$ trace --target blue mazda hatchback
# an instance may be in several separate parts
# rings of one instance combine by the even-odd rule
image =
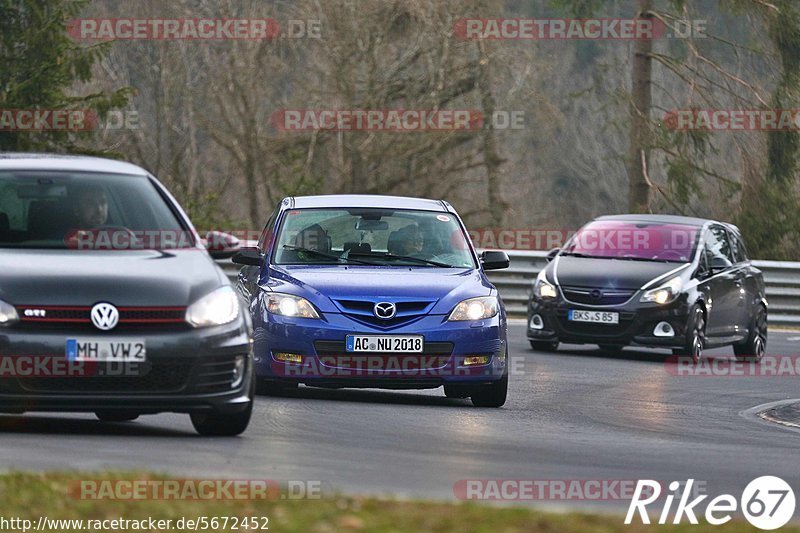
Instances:
[[[253,322],[255,367],[261,394],[279,394],[302,383],[307,386],[337,388],[431,389],[443,386],[447,398],[470,398],[475,406],[498,407],[505,403],[508,385],[507,324],[505,310],[496,288],[489,282],[484,271],[508,267],[508,258],[504,252],[492,251],[477,254],[456,211],[446,201],[373,195],[333,195],[285,198],[267,221],[256,248],[242,248],[232,259],[242,266],[238,287],[248,301]]]

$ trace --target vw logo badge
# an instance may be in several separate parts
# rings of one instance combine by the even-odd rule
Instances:
[[[117,325],[119,318],[119,313],[116,307],[109,303],[102,302],[95,305],[91,310],[91,320],[94,326],[101,330],[111,330]]]
[[[394,303],[388,302],[380,302],[375,304],[373,311],[374,315],[378,318],[386,320],[393,318],[396,314],[396,307]]]
[[[599,300],[601,299],[603,295],[601,291],[597,289],[593,289],[590,294],[591,298],[595,300]]]

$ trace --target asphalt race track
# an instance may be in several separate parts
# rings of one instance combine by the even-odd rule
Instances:
[[[466,400],[445,399],[442,390],[409,392],[300,389],[292,398],[259,397],[249,430],[240,438],[204,438],[195,435],[187,415],[146,416],[133,423],[101,423],[90,415],[50,415],[2,416],[2,467],[9,470],[152,470],[180,477],[291,480],[321,480],[325,488],[354,493],[454,499],[453,484],[460,479],[615,479],[702,480],[710,494],[740,494],[748,481],[766,474],[780,475],[793,486],[800,486],[800,432],[764,422],[742,413],[756,406],[800,396],[800,380],[795,377],[675,376],[670,371],[667,352],[628,348],[620,354],[605,354],[593,346],[563,346],[557,355],[530,351],[522,325],[514,324],[510,330],[511,353],[515,360],[509,400],[503,409],[477,409]],[[800,332],[770,332],[769,353],[773,355],[800,354]],[[732,358],[731,348],[706,352],[714,358]],[[625,508],[628,500],[604,503]],[[569,505],[586,507],[586,502],[565,502]]]

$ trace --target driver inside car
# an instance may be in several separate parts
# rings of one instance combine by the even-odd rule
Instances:
[[[418,257],[422,252],[424,245],[424,238],[416,224],[411,224],[393,232],[390,234],[387,245],[387,250],[394,255]]]
[[[74,212],[76,219],[77,226],[82,229],[90,229],[105,225],[108,219],[108,201],[105,192],[100,188],[89,186],[78,188],[75,194]]]

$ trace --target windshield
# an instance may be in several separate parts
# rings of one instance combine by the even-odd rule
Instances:
[[[441,212],[363,208],[346,209],[295,209],[286,213],[278,235],[274,258],[274,264],[326,264],[349,263],[354,264],[476,268],[464,232],[453,214]]]
[[[690,225],[653,223],[633,221],[596,221],[588,224],[582,228],[572,237],[563,250],[562,254],[593,257],[674,262],[690,262],[697,245],[698,228]]]
[[[147,177],[47,171],[0,171],[0,248],[71,248],[84,249],[172,248],[194,246],[194,240]]]

